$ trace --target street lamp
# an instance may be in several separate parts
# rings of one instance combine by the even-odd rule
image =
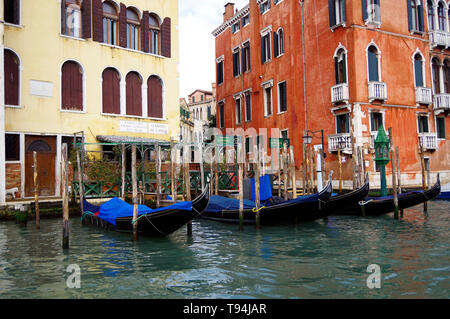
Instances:
[[[390,162],[389,153],[389,147],[390,142],[382,125],[380,125],[374,144],[375,150],[375,161],[380,168],[381,188],[381,197],[387,196],[386,175],[385,170],[385,166]]]

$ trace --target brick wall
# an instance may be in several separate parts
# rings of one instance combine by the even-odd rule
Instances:
[[[19,191],[15,193],[16,197],[21,197],[21,164],[19,163],[14,163],[8,164],[7,162],[6,167],[6,189],[17,187]]]

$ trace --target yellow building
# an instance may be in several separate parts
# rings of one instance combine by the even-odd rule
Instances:
[[[90,143],[113,141],[117,139],[142,140],[167,140],[178,135],[179,130],[178,17],[178,0],[125,0],[121,3],[111,0],[65,0],[41,1],[3,0],[0,5],[0,37],[3,41],[1,49],[5,67],[1,70],[0,127],[4,128],[5,138],[0,147],[0,204],[5,202],[5,190],[18,189],[14,194],[18,198],[31,196],[30,154],[34,151],[45,153],[41,160],[42,179],[40,189],[42,196],[60,196],[60,171],[61,145],[65,142],[71,143],[75,132],[84,132],[85,142]]]

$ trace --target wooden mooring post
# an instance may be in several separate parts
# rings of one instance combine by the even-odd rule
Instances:
[[[398,199],[397,188],[397,182],[396,169],[394,152],[394,148],[392,147],[390,152],[391,156],[392,176],[393,198],[394,196],[394,218],[397,219],[399,218]]]
[[[239,230],[243,232],[244,226],[244,217],[243,213],[244,207],[244,171],[245,159],[246,157],[244,153],[245,146],[243,144],[243,139],[244,141],[243,137],[242,140],[238,145],[238,154],[237,158],[238,164],[239,194]]]
[[[398,194],[402,194],[401,177],[400,165],[399,156],[399,148],[397,145],[396,150],[396,156],[397,174],[397,180]],[[404,211],[402,208],[400,211],[400,217],[403,217]]]
[[[38,174],[37,153],[36,151],[33,151],[33,171],[34,191],[35,210],[36,224],[36,229],[40,229],[40,223],[39,202],[39,193]]]
[[[61,167],[62,197],[63,223],[62,249],[69,249],[69,234],[70,230],[69,217],[69,206],[68,183],[68,163],[67,144],[63,142],[61,153],[62,159],[61,163]]]
[[[138,241],[138,187],[137,183],[136,164],[136,145],[132,143],[132,161],[131,165],[132,177],[132,191],[133,213],[132,226],[133,234],[133,241]]]
[[[256,221],[256,229],[260,228],[260,180],[259,182],[260,174],[260,162],[259,155],[258,146],[255,142],[254,149],[254,157],[255,173],[254,177],[255,183],[255,201]]]
[[[170,145],[171,152],[170,155],[171,156],[170,169],[171,184],[172,200],[177,203],[177,188],[176,167],[176,157],[175,142],[173,138],[171,138]]]
[[[161,192],[162,188],[161,185],[161,146],[158,144],[156,144],[157,157],[156,158],[156,166],[155,164],[156,172],[157,185],[156,196],[156,207],[159,208],[160,206]]]
[[[121,144],[121,194],[122,200],[125,200],[126,194],[126,149],[125,144]]]
[[[294,199],[297,198],[297,193],[296,176],[295,163],[294,154],[294,150],[293,146],[290,146],[290,165],[292,182],[293,192],[293,197]]]
[[[288,174],[287,155],[287,143],[284,143],[283,141],[282,161],[283,169],[283,173],[284,199],[287,200],[288,200]]]
[[[83,204],[84,198],[84,190],[83,173],[82,169],[80,152],[79,147],[75,146],[76,148],[77,168],[79,169],[77,170],[79,185],[79,196],[80,204],[79,202],[80,207],[80,211],[83,216],[84,212],[84,208]],[[83,221],[82,224],[84,224]]]
[[[187,147],[185,147],[185,151],[183,151],[183,158],[184,164],[183,162],[184,168],[183,173],[185,189],[185,201],[191,201],[191,197],[190,178],[190,171],[189,173],[190,167],[190,163],[189,163],[187,151],[186,152]],[[192,236],[192,221],[191,221],[187,223],[187,234],[188,236]]]
[[[419,152],[421,160],[422,178],[422,185],[424,192],[427,188],[426,178],[425,171],[424,151],[424,150],[420,140],[419,138]],[[423,211],[426,215],[427,212],[428,202],[426,201],[424,201],[423,206]]]

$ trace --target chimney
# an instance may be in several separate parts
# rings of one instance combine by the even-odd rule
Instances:
[[[233,17],[235,13],[234,12],[234,3],[230,3],[230,2],[225,5],[224,20],[224,22]]]

